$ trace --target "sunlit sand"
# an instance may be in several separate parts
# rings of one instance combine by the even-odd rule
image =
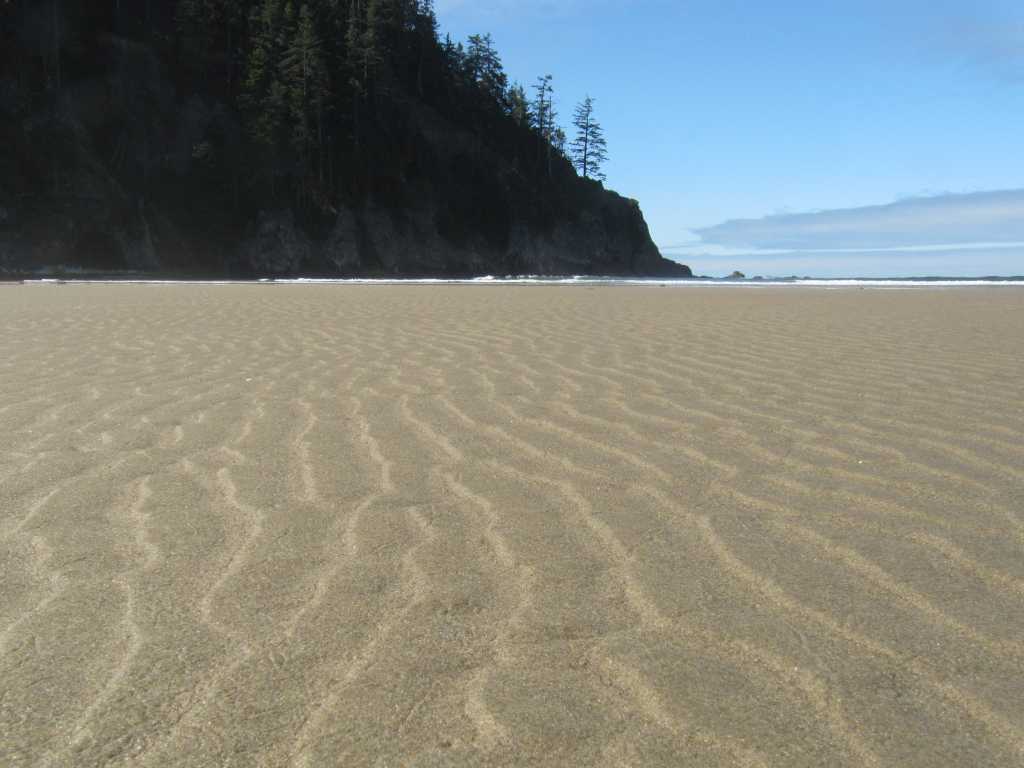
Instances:
[[[896,291],[747,288],[452,286],[63,286],[7,288],[0,309],[0,764],[52,766],[404,766],[408,765],[1011,766],[1024,762],[1024,294],[1016,288]]]

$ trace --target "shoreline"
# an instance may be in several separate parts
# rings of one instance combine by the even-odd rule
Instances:
[[[927,288],[974,287],[1024,287],[1024,276],[954,278],[940,277],[900,278],[750,278],[744,279],[699,277],[685,278],[582,276],[453,277],[293,278],[227,278],[89,277],[73,278],[37,277],[0,280],[0,285],[274,285],[484,285],[504,286],[525,285],[550,286],[661,286],[684,287],[782,287]]]

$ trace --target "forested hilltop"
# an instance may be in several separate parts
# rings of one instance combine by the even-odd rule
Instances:
[[[636,203],[604,189],[599,180],[603,147],[589,98],[575,112],[581,135],[560,129],[549,75],[528,88],[509,83],[489,35],[473,36],[464,44],[440,39],[431,0],[0,0],[0,272],[74,268],[242,276],[300,274],[345,275],[594,274],[689,275],[689,269],[660,257]]]

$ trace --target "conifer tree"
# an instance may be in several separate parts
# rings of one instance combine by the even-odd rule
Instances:
[[[383,42],[382,28],[387,18],[386,0],[365,0],[365,18],[361,43],[361,53],[363,68],[363,84],[369,84],[375,75],[378,66],[383,58]]]
[[[345,35],[345,41],[346,61],[351,74],[355,76],[360,73],[360,58],[362,34],[362,3],[358,0],[350,0]]]
[[[253,11],[250,21],[250,43],[243,89],[242,106],[249,116],[248,122],[251,134],[260,143],[272,148],[276,145],[286,118],[288,109],[284,86],[281,80],[280,66],[287,39],[287,21],[285,8],[280,0],[263,0],[262,5]]]
[[[560,126],[556,126],[553,131],[551,141],[552,147],[565,157],[566,154],[566,147],[567,137],[565,131]]]
[[[475,84],[496,103],[503,104],[507,87],[507,77],[503,70],[500,58],[493,44],[493,40],[490,34],[482,35],[471,35],[468,39],[468,45],[465,62],[468,79]]]
[[[581,176],[602,181],[606,178],[601,168],[607,158],[606,143],[601,126],[594,117],[594,100],[588,95],[574,110],[573,123],[576,129],[575,137],[570,146],[571,159]]]
[[[438,47],[438,24],[434,8],[433,0],[416,0],[415,13],[413,24],[413,32],[415,40],[416,74],[416,88],[418,95],[422,96],[424,91],[424,70],[432,53],[435,58]]]
[[[220,58],[226,65],[227,92],[232,95],[235,91],[235,72],[240,48],[239,44],[246,16],[246,7],[252,4],[244,0],[178,0],[175,10],[175,18],[179,30],[193,47],[194,54],[199,58],[198,69],[204,70],[211,64],[209,60],[218,47],[223,47]]]
[[[374,179],[397,173],[413,154],[406,123],[389,121],[411,115],[407,102],[412,94],[448,118],[472,128],[497,151],[510,157],[532,158],[531,172],[553,179],[561,173],[558,155],[567,156],[586,178],[600,178],[605,149],[599,126],[592,121],[592,101],[584,103],[589,115],[567,135],[557,124],[552,75],[540,76],[531,87],[510,84],[491,34],[480,33],[459,44],[439,35],[434,0],[175,0],[180,40],[186,43],[196,71],[227,70],[227,100],[237,106],[241,125],[257,154],[236,167],[235,194],[238,200],[239,180],[248,172],[294,194],[296,203],[321,205],[335,189],[357,199],[374,189]],[[350,134],[352,143],[343,146],[330,136]],[[346,173],[344,186],[334,186],[337,172]],[[218,79],[217,96],[224,95],[223,79]]]
[[[532,119],[532,115],[527,95],[522,85],[516,82],[510,89],[508,93],[508,103],[509,113],[516,122],[520,125],[529,125]]]
[[[434,4],[434,0],[417,0],[415,8],[415,16],[414,29],[422,31],[423,35],[434,41],[437,41],[438,24]]]
[[[553,96],[552,77],[551,74],[537,77],[537,82],[532,88],[537,93],[533,105],[533,125],[544,139],[550,141],[554,128],[554,119],[556,115],[553,106]]]
[[[288,91],[289,113],[292,124],[291,140],[294,147],[304,161],[309,163],[314,149],[319,153],[323,148],[323,120],[328,94],[328,75],[324,59],[323,44],[317,32],[314,17],[308,4],[303,4],[300,9],[294,32],[282,59],[282,76]]]
[[[362,54],[362,0],[350,0],[348,18],[346,26],[345,37],[346,68],[348,72],[348,84],[352,99],[352,139],[354,148],[358,149],[360,138],[360,103],[365,91],[365,81],[363,77]]]
[[[461,65],[459,54],[459,49],[462,45],[457,46],[453,41],[450,34],[446,34],[444,42],[441,47],[442,58],[447,68],[449,74],[458,71]]]
[[[537,82],[533,87],[537,94],[534,104],[534,126],[542,138],[540,151],[546,160],[546,168],[548,176],[552,176],[552,143],[555,137],[555,120],[556,114],[553,103],[552,75],[538,76]]]

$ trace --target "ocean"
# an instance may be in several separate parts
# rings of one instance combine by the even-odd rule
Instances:
[[[592,276],[549,277],[527,275],[523,276],[486,276],[470,278],[267,278],[256,280],[182,280],[127,277],[116,279],[41,278],[21,281],[26,285],[47,285],[68,283],[83,284],[137,284],[160,285],[190,284],[221,285],[237,284],[332,285],[378,284],[383,285],[428,285],[443,284],[466,285],[649,285],[669,287],[741,287],[754,288],[772,286],[891,289],[1024,286],[1024,276],[958,277],[845,278],[775,277],[734,279],[730,278],[635,278]]]

